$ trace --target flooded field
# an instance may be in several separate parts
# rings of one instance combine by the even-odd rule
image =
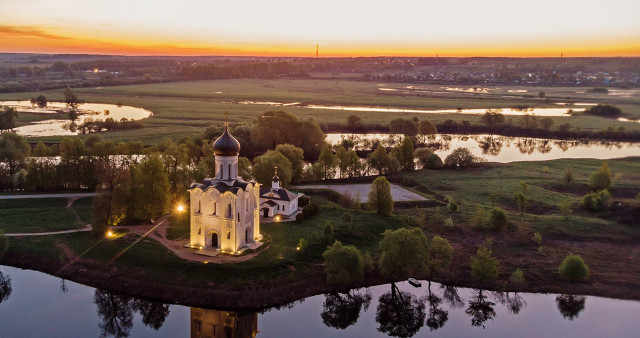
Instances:
[[[129,106],[99,103],[84,103],[77,106],[78,117],[75,123],[79,125],[89,119],[98,120],[104,120],[108,118],[112,118],[116,121],[121,121],[123,118],[129,120],[140,120],[154,115],[151,111],[141,108]],[[67,119],[55,119],[53,118],[35,122],[29,125],[23,126],[15,129],[18,134],[25,136],[63,136],[78,135],[77,131],[69,130],[68,125],[71,121]],[[16,107],[19,112],[34,114],[57,114],[61,112],[68,112],[68,108],[64,102],[48,102],[47,106],[43,108],[35,107],[28,101],[0,101],[0,105]]]
[[[426,141],[428,146],[443,159],[456,148],[461,147],[467,148],[476,156],[482,157],[492,162],[534,161],[551,160],[565,158],[584,158],[607,159],[634,156],[640,156],[640,143],[622,142],[560,140],[520,137],[513,137],[490,135],[472,135],[440,134]],[[394,134],[346,134],[334,133],[327,135],[326,141],[331,144],[337,144],[346,139],[355,143],[356,149],[363,150],[370,149],[374,143],[379,142],[389,148],[401,141],[402,135]]]

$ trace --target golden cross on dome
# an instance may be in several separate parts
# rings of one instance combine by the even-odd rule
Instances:
[[[229,126],[228,125],[228,111],[225,111],[225,125]]]
[[[274,166],[274,170],[277,175],[277,172],[278,166]]]

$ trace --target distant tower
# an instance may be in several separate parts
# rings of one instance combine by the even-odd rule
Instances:
[[[319,55],[318,51],[319,53],[318,43],[316,46],[316,53],[315,57],[318,58],[318,53]]]

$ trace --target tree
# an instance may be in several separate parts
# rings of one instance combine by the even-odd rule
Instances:
[[[549,117],[544,117],[546,118],[542,118],[540,122],[544,130],[550,130],[554,123],[553,119]]]
[[[166,319],[170,312],[169,305],[157,302],[148,301],[140,299],[133,299],[131,306],[132,310],[139,312],[142,317],[142,321],[145,325],[157,330],[161,327]]]
[[[291,165],[292,172],[291,179],[291,183],[296,184],[300,183],[303,177],[304,161],[304,153],[303,149],[290,144],[280,144],[276,146],[275,151],[279,152],[283,155],[290,161]]]
[[[328,243],[333,243],[334,229],[333,223],[330,221],[326,221],[323,230],[323,234]]]
[[[572,320],[578,317],[579,313],[584,310],[586,297],[582,296],[578,296],[566,294],[556,296],[556,301],[557,307],[563,318],[567,319]]]
[[[359,116],[355,115],[349,115],[347,118],[347,126],[352,129],[354,129],[358,128],[362,126],[362,120]]]
[[[127,216],[127,204],[130,199],[130,191],[131,181],[130,172],[127,168],[123,168],[118,165],[115,156],[106,155],[102,161],[96,161],[96,174],[99,182],[96,188],[97,195],[94,197],[92,207],[93,213],[92,230],[95,235],[104,235],[108,227],[116,226],[124,220]]]
[[[414,156],[417,160],[419,164],[423,169],[427,169],[427,160],[430,155],[434,153],[433,152],[432,150],[428,148],[417,148],[414,152]]]
[[[17,111],[14,107],[4,106],[0,114],[0,133],[5,132],[3,131],[11,130],[17,127],[18,115]]]
[[[560,275],[564,278],[569,279],[572,283],[580,280],[585,280],[589,275],[589,266],[585,264],[583,260],[580,255],[574,254],[570,254],[565,257],[560,266],[558,271]]]
[[[438,133],[437,128],[433,122],[429,120],[421,120],[418,125],[418,133],[422,138],[422,143],[426,142],[426,139],[432,135],[434,135]]]
[[[490,249],[484,246],[482,246],[477,250],[476,254],[470,257],[471,275],[476,278],[482,281],[487,281],[497,279],[500,267],[498,260],[492,256],[492,253]]]
[[[327,248],[327,249],[322,255],[325,261],[325,271],[328,283],[338,285],[349,285],[360,279],[364,276],[364,266],[362,254],[360,252],[355,246],[349,245],[343,245],[340,241],[336,241],[333,245]]]
[[[351,291],[351,290],[345,294],[337,293],[331,293],[326,295],[321,316],[324,324],[330,327],[338,329],[344,329],[356,323],[362,309],[367,310],[371,302],[371,296],[370,292],[366,292],[362,293],[357,291]]]
[[[344,177],[348,172],[348,165],[349,165],[347,156],[348,153],[346,149],[341,145],[337,148],[335,157],[339,170],[339,174],[340,178]]]
[[[394,204],[393,199],[391,193],[391,188],[389,183],[384,176],[380,176],[373,181],[368,195],[369,203],[371,209],[376,210],[377,213],[386,215],[390,215],[393,211]]]
[[[250,180],[252,176],[251,171],[251,163],[250,161],[247,157],[241,156],[238,159],[238,176],[239,176],[246,180]],[[215,167],[213,167],[213,173],[215,173]],[[215,161],[213,164],[215,165]]]
[[[471,316],[471,324],[476,327],[481,326],[484,328],[484,323],[489,320],[492,320],[496,315],[494,308],[495,303],[489,301],[485,295],[483,295],[482,290],[478,288],[478,295],[469,301],[469,305],[465,312],[467,315]]]
[[[47,102],[47,97],[44,95],[40,95],[35,98],[35,102],[38,107],[43,108],[47,106],[48,100]]]
[[[12,292],[11,279],[9,275],[6,275],[0,271],[0,303],[7,300],[10,296]]]
[[[456,149],[450,154],[445,158],[444,165],[449,168],[455,169],[459,168],[461,169],[469,167],[474,165],[475,159],[469,149],[462,147]]]
[[[453,255],[453,249],[448,240],[439,236],[436,236],[432,238],[429,248],[428,263],[427,262],[428,269],[431,274],[434,272],[439,272],[448,270],[451,264]]]
[[[262,155],[255,158],[252,168],[252,173],[253,175],[259,183],[270,187],[274,176],[274,167],[278,167],[277,172],[280,183],[283,187],[288,187],[292,176],[292,166],[290,161],[282,153],[272,150],[270,150]]]
[[[418,128],[415,122],[409,119],[397,118],[392,120],[389,124],[389,131],[393,134],[403,134],[406,136],[414,136],[418,133]]]
[[[30,152],[31,148],[25,138],[14,133],[7,133],[0,136],[0,161],[5,163],[8,170],[8,174],[12,176],[24,166],[24,162]]]
[[[333,153],[330,147],[328,146],[323,147],[317,162],[321,168],[322,177],[325,179],[333,178],[335,174],[336,166],[336,158]]]
[[[573,181],[574,177],[573,171],[571,166],[567,166],[564,173],[564,179],[566,183],[571,183],[569,182]]]
[[[529,205],[529,204],[528,200],[526,196],[526,192],[528,191],[528,186],[526,182],[522,181],[521,180],[520,185],[521,189],[514,196],[518,209],[521,213],[523,213]]]
[[[403,337],[410,337],[416,334],[424,324],[426,315],[425,312],[425,304],[423,300],[408,292],[402,291],[396,292],[388,292],[380,296],[376,314],[376,322],[379,323],[378,331],[390,336]]]
[[[493,230],[498,231],[499,231],[505,228],[507,224],[508,220],[507,214],[504,210],[500,208],[495,207],[490,210],[489,215],[489,223],[493,229]]]
[[[290,144],[302,148],[305,156],[307,160],[316,159],[325,143],[325,135],[322,131],[318,123],[311,119],[303,121],[291,114],[283,111],[268,111],[260,116],[253,125],[251,131],[251,135],[253,143],[258,150],[274,149],[279,144]]]
[[[593,190],[597,191],[611,188],[611,173],[607,162],[604,162],[599,170],[596,171],[590,176],[589,187]]]
[[[546,96],[545,92],[541,91],[538,93],[538,97],[540,98],[544,98]]]
[[[131,298],[124,295],[118,295],[114,293],[103,290],[95,289],[94,302],[96,304],[98,315],[102,321],[99,325],[101,332],[101,337],[113,336],[119,338],[128,337],[130,329],[133,327],[133,312],[130,304]]]
[[[375,169],[379,175],[383,174],[388,173],[390,164],[391,164],[391,159],[389,155],[385,149],[380,143],[376,148],[369,156],[367,160],[369,166]]]
[[[399,163],[399,167],[401,171],[412,171],[415,169],[414,156],[413,157],[414,151],[413,143],[409,137],[405,137],[402,142],[393,149],[393,155],[397,158]]]
[[[414,228],[410,230],[405,228],[401,228],[395,231],[387,230],[384,232],[383,237],[379,244],[382,253],[378,264],[382,275],[395,279],[402,279],[407,277],[412,273],[416,272],[424,268],[428,258],[428,241],[426,237],[419,228]]]
[[[427,300],[429,304],[429,314],[426,321],[427,326],[429,327],[431,331],[436,330],[443,327],[448,320],[448,312],[441,308],[440,305],[443,299],[431,292],[431,280],[428,283],[428,291]]]
[[[481,121],[487,125],[487,126],[492,127],[503,124],[505,119],[504,115],[502,114],[500,109],[487,109],[484,114],[481,118]]]
[[[83,101],[79,99],[75,92],[71,89],[72,88],[67,87],[64,92],[65,102],[68,107],[73,111],[77,109],[79,105],[79,104],[83,103]]]
[[[439,156],[437,154],[433,153],[433,154],[428,155],[425,161],[425,168],[430,169],[439,169],[443,167],[443,162]]]
[[[138,220],[148,221],[167,212],[170,204],[170,186],[169,181],[165,167],[161,159],[156,153],[145,158],[140,164],[136,166],[132,184],[133,194],[132,199],[134,200],[130,203],[130,207],[132,217]]]

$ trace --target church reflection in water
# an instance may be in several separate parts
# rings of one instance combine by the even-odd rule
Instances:
[[[250,312],[244,313],[205,309],[192,307],[190,311],[191,313],[191,338],[198,338],[220,337],[225,338],[248,337],[255,337],[258,332],[258,316],[257,312]]]

